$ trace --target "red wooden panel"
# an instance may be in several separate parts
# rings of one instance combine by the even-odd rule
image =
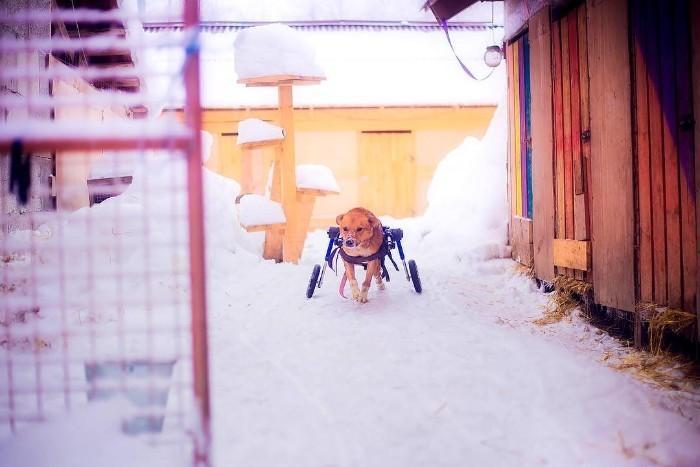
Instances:
[[[573,171],[571,123],[571,80],[570,69],[569,36],[568,32],[569,26],[569,22],[567,17],[562,17],[561,22],[562,68],[562,103],[564,146],[563,152],[564,160],[564,187],[565,209],[565,238],[574,240],[573,194]]]
[[[660,86],[652,80],[648,80],[649,128],[650,165],[651,181],[652,219],[652,232],[654,279],[654,302],[660,304],[667,304],[666,271],[666,248],[664,191],[663,134],[661,117]],[[644,15],[645,21],[644,33],[648,40],[648,50],[646,54],[648,75],[658,77],[660,73],[659,63],[658,32],[657,18],[658,14],[656,2],[646,2]]]
[[[578,21],[576,9],[568,16],[569,36],[570,76],[571,78],[571,136],[573,167],[573,178],[574,194],[583,194],[583,179],[581,153],[581,141],[580,136],[581,132],[580,113],[579,55],[578,44]],[[580,213],[574,213],[577,218]]]
[[[556,238],[565,239],[565,216],[564,193],[564,173],[563,150],[563,125],[562,92],[561,43],[560,26],[560,22],[554,22],[552,25],[554,89],[553,97],[554,123],[555,157],[555,185],[556,217],[555,232]]]
[[[634,133],[637,159],[637,178],[639,237],[638,264],[639,300],[653,302],[653,256],[652,233],[651,192],[648,101],[647,94],[647,72],[645,58],[643,52],[647,48],[642,41],[646,40],[643,34],[635,34],[634,43],[634,59],[635,103]],[[643,10],[638,6],[632,5],[633,10],[632,19],[632,26],[634,31],[641,31],[643,27]]]
[[[578,32],[579,67],[581,103],[581,130],[590,132],[589,73],[588,67],[587,38],[586,9],[586,4],[584,3],[577,8]],[[584,188],[583,198],[585,207],[584,217],[585,239],[590,239],[590,148],[590,138],[585,140],[581,139],[582,169]],[[590,273],[585,273],[585,279],[590,280]]]
[[[693,312],[696,308],[695,300],[697,264],[696,215],[694,151],[692,128],[688,126],[681,126],[678,132],[678,149],[680,168],[680,189],[682,251],[683,309]],[[684,0],[679,0],[673,3],[673,9],[675,40],[676,84],[677,95],[678,115],[680,120],[686,119],[693,113],[691,75],[689,64],[690,60],[690,35],[688,18],[689,14],[688,2]]]
[[[672,16],[666,10],[658,16],[660,23],[660,40],[659,44],[661,71],[661,91],[664,164],[665,188],[666,229],[667,239],[667,268],[668,306],[675,308],[681,308],[682,304],[681,252],[680,215],[679,166],[677,140],[678,136],[675,81],[674,74],[674,54],[673,31],[675,27]]]

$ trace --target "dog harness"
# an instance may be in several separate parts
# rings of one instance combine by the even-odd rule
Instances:
[[[337,275],[337,264],[339,256],[349,263],[362,266],[364,270],[367,270],[367,266],[370,261],[380,259],[381,277],[390,283],[390,277],[384,261],[387,256],[397,271],[399,271],[398,265],[393,258],[385,235],[383,235],[383,240],[379,249],[371,255],[365,256],[352,256],[348,254],[342,249],[342,245],[336,246],[328,258],[328,265]],[[347,279],[346,273],[344,273],[340,283],[339,292],[343,298],[347,298],[344,294],[344,290]],[[335,267],[332,263],[335,258]]]

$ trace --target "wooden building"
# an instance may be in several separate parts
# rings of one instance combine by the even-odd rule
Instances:
[[[700,155],[700,125],[695,124],[694,109],[700,108],[700,3],[687,0],[668,2],[652,0],[558,1],[529,2],[505,0],[505,24],[509,106],[509,193],[511,209],[511,240],[517,261],[533,266],[537,278],[552,283],[558,274],[573,277],[592,284],[594,304],[634,314],[638,331],[644,318],[640,311],[649,304],[697,313],[698,280],[697,159]]]
[[[327,77],[319,86],[299,87],[294,92],[295,151],[298,164],[322,164],[331,168],[341,188],[341,194],[318,199],[310,226],[314,228],[332,225],[337,214],[357,205],[363,205],[381,215],[408,217],[423,213],[427,203],[427,190],[435,168],[441,159],[468,136],[481,137],[489,124],[505,80],[505,67],[497,68],[486,81],[476,84],[466,76],[455,59],[443,32],[434,22],[368,21],[360,22],[289,22],[314,47],[319,62]],[[214,136],[213,154],[206,167],[240,181],[241,159],[236,143],[238,122],[246,118],[257,118],[275,122],[278,118],[275,94],[259,88],[245,88],[235,82],[233,44],[238,31],[256,23],[205,23],[202,28],[205,51],[202,56],[203,96],[203,129]],[[449,29],[457,51],[483,76],[488,72],[482,58],[486,46],[492,44],[494,34],[500,41],[501,27],[492,32],[490,23],[456,23]],[[146,33],[155,35],[180,30],[176,24],[145,24]],[[179,112],[176,104],[170,106],[170,111]]]

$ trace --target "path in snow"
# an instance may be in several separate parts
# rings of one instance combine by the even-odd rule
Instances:
[[[528,322],[546,300],[528,280],[515,274],[510,260],[496,260],[463,267],[442,268],[434,258],[419,259],[426,291],[416,296],[400,273],[394,273],[386,291],[373,289],[367,306],[344,300],[337,295],[337,279],[331,275],[312,300],[305,299],[304,292],[311,264],[322,257],[323,238],[316,234],[301,266],[255,263],[228,283],[214,283],[210,305],[214,448],[217,465],[280,466],[603,465],[700,465],[700,410],[697,404],[679,402],[670,394],[644,384],[597,361],[593,350],[603,345],[614,346],[612,339],[580,325],[574,331],[569,324],[547,334]]]

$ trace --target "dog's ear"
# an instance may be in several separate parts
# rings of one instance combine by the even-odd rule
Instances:
[[[341,214],[336,217],[336,222],[339,226],[344,216],[344,214]]]
[[[367,218],[372,229],[374,229],[378,228],[381,224],[378,218],[374,215],[370,213]]]

